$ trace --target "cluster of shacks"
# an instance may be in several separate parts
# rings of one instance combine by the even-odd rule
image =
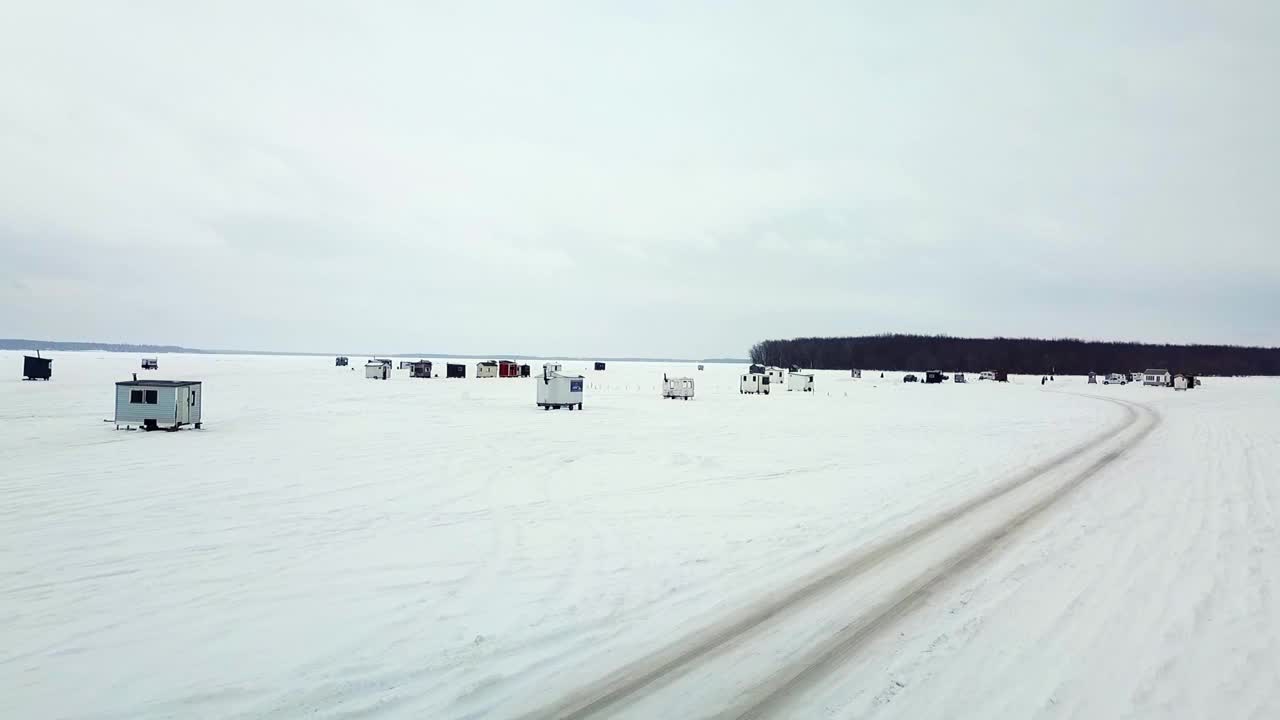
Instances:
[[[135,372],[132,380],[117,382],[114,422],[117,428],[173,431],[185,426],[202,427],[202,382],[186,380],[139,380]],[[565,373],[560,363],[545,363],[537,384],[536,405],[548,410],[564,408],[582,410],[585,377]],[[794,392],[814,392],[815,376],[792,366],[789,372],[777,367],[752,364],[740,380],[740,392],[744,394],[766,394],[783,387]],[[1200,380],[1193,375],[1156,368],[1125,376],[1114,374],[1109,379],[1125,377],[1145,385],[1186,390],[1200,386]],[[518,378],[531,376],[530,366],[509,360],[490,360],[477,363],[476,378]],[[663,375],[662,398],[689,400],[694,397],[694,379],[687,377],[671,377]],[[51,380],[53,360],[38,353],[34,356],[24,356],[23,375],[26,380]],[[391,377],[393,360],[373,357],[365,365],[367,378],[387,380]],[[411,378],[432,378],[434,365],[429,359],[399,362]],[[466,366],[460,363],[446,363],[446,378],[466,378]],[[1001,370],[981,372],[979,379],[1008,382],[1008,373]],[[925,373],[925,384],[944,382],[950,378],[939,370]],[[142,370],[158,369],[157,358],[145,358],[141,362]],[[349,366],[349,357],[337,356],[335,366]],[[855,368],[849,372],[854,380],[862,377],[862,371]],[[607,364],[595,361],[593,370],[604,371]],[[965,382],[963,373],[954,373],[955,382]],[[1090,382],[1096,382],[1096,376],[1090,372]]]

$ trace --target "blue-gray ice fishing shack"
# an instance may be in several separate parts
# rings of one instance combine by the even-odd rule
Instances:
[[[197,429],[201,429],[202,384],[197,381],[139,380],[116,382],[115,424],[117,428],[137,426],[149,431],[157,429],[176,430],[185,425],[191,424]]]

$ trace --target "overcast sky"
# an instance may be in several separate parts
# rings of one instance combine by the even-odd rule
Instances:
[[[601,2],[65,2],[0,0],[0,336],[282,350],[740,357],[760,338],[904,332],[1280,344],[1280,3],[1274,2]]]

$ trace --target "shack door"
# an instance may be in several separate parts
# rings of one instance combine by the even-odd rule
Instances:
[[[190,423],[190,412],[192,403],[191,390],[190,386],[181,386],[176,388],[176,423]]]

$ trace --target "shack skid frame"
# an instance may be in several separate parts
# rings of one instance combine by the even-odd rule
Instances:
[[[580,402],[578,403],[570,403],[566,404],[556,403],[537,403],[537,406],[542,408],[543,410],[560,409],[566,408],[571,411],[575,409],[575,404],[577,410],[582,410],[584,405]]]
[[[104,422],[114,424],[116,430],[135,431],[140,430],[146,432],[156,431],[175,432],[179,431],[183,427],[189,425],[197,430],[202,429],[202,423],[178,423],[171,425],[161,425],[152,421],[147,421],[140,425],[136,426],[126,423],[120,423],[110,419],[104,419]]]

